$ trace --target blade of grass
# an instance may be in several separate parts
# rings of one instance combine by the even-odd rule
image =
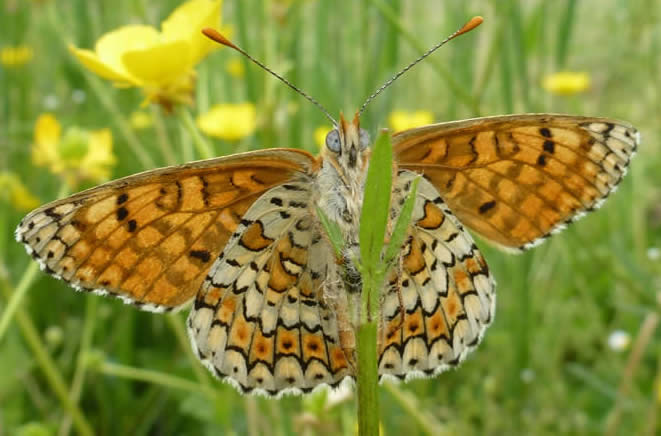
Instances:
[[[577,0],[566,0],[566,7],[563,15],[559,23],[559,28],[557,33],[558,37],[556,42],[555,59],[556,68],[560,69],[564,69],[566,65],[570,43],[572,35],[573,25],[575,20]]]
[[[357,378],[359,435],[364,436],[375,436],[379,434],[378,374],[377,357],[377,344],[376,340],[379,293],[384,275],[381,256],[383,249],[390,207],[392,180],[392,149],[389,132],[383,131],[374,143],[366,180],[359,230],[360,260],[359,268],[362,280],[361,301],[357,332]]]
[[[187,107],[180,107],[177,112],[182,123],[193,139],[193,143],[197,150],[198,155],[203,159],[213,158],[215,154],[211,145],[202,135],[196,125],[189,108]]]
[[[159,371],[149,370],[108,362],[101,362],[99,366],[93,365],[89,367],[103,374],[113,376],[155,384],[171,388],[197,393],[201,392],[206,395],[211,399],[216,399],[216,391],[209,387],[195,383],[185,379],[167,374]]]
[[[336,222],[332,220],[317,206],[316,210],[319,218],[334,249],[335,253],[337,259],[341,259],[343,251],[344,245],[344,239],[341,230],[339,226]]]
[[[15,318],[23,336],[37,363],[44,375],[48,384],[59,401],[63,409],[71,415],[74,426],[79,434],[86,436],[95,434],[92,429],[85,416],[79,408],[69,397],[69,393],[63,377],[59,371],[55,363],[49,355],[46,346],[41,339],[37,330],[29,315],[19,305],[15,312]],[[2,280],[0,287],[5,298],[9,298],[13,293],[9,284]]]
[[[418,183],[420,179],[416,178],[413,182],[409,193],[403,205],[391,235],[390,240],[386,249],[386,253],[384,257],[384,263],[387,268],[399,253],[404,242],[411,219],[413,208],[417,194]]]
[[[85,358],[91,347],[97,316],[97,309],[99,299],[95,296],[87,296],[85,313],[78,354],[76,360],[76,365],[73,377],[69,391],[69,396],[74,404],[78,404],[82,391],[85,379],[86,371]],[[67,416],[61,423],[57,435],[64,436],[70,433],[72,422],[71,416]]]
[[[644,353],[653,337],[655,331],[661,319],[658,314],[654,312],[650,312],[645,318],[642,323],[623,372],[621,381],[618,390],[615,404],[606,419],[606,429],[604,434],[608,436],[617,434],[620,421],[623,410],[623,406],[628,398],[633,381],[634,376],[640,364]]]
[[[521,93],[521,98],[525,111],[528,111],[530,107],[530,96],[529,89],[527,51],[525,45],[525,37],[523,27],[521,12],[521,8],[518,0],[511,0],[509,10],[510,33],[512,37],[514,60],[518,75],[519,88]]]
[[[384,131],[379,136],[374,144],[367,174],[361,215],[359,236],[360,244],[360,267],[364,285],[368,287],[368,292],[362,295],[363,302],[361,310],[368,310],[370,301],[377,302],[377,296],[371,301],[371,293],[378,290],[379,282],[378,272],[381,268],[381,256],[385,238],[390,204],[392,181],[392,147],[390,141],[390,135]],[[361,321],[372,321],[373,313],[361,312]]]

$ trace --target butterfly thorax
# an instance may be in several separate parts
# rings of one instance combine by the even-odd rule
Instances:
[[[367,146],[369,140],[365,131],[360,129],[358,116],[352,122],[348,122],[341,116],[338,128],[330,133],[327,139],[327,146],[322,153],[322,164],[316,182],[316,190],[318,194],[317,204],[329,218],[338,223],[345,237],[345,246],[351,251],[356,251],[356,253],[347,253],[347,257],[354,257],[350,254],[357,254],[359,219],[361,212],[364,188],[370,152]]]

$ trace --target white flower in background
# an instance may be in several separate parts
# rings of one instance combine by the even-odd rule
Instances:
[[[611,349],[617,352],[621,352],[627,349],[631,341],[630,335],[626,332],[622,330],[614,330],[610,335],[608,339],[608,344]]]
[[[654,261],[659,260],[661,257],[661,250],[657,247],[649,247],[647,251],[647,256],[649,260]]]

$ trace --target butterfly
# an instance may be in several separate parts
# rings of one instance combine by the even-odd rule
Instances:
[[[370,139],[357,114],[350,122],[341,116],[328,135],[318,158],[303,150],[282,148],[255,151],[152,170],[113,181],[43,206],[28,214],[19,224],[15,235],[45,272],[80,290],[117,297],[141,309],[165,313],[193,305],[186,324],[195,353],[211,372],[245,392],[273,395],[307,392],[324,385],[336,386],[355,375],[355,336],[350,301],[360,293],[360,277],[350,261],[359,255],[359,223],[367,170],[370,163]],[[392,134],[394,162],[391,218],[397,218],[415,179],[419,178],[410,225],[399,256],[381,293],[378,326],[378,376],[402,379],[435,375],[460,363],[479,343],[495,314],[495,281],[468,229],[504,250],[519,252],[533,247],[589,211],[596,210],[620,182],[639,143],[639,133],[628,123],[611,119],[549,114],[528,114],[480,118],[429,125]],[[341,228],[347,252],[340,263],[317,215],[317,207]]]

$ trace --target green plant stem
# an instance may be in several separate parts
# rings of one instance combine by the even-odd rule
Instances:
[[[79,408],[70,398],[63,378],[51,357],[48,355],[46,346],[41,339],[37,330],[28,314],[21,307],[17,307],[15,314],[15,318],[28,346],[33,354],[48,383],[52,390],[58,398],[62,406],[71,416],[74,426],[80,435],[94,435],[92,428]],[[1,287],[4,295],[8,298],[12,295],[11,288],[4,283]]]
[[[379,412],[378,389],[378,374],[376,341],[377,323],[373,321],[362,324],[358,327],[357,344],[357,380],[358,402],[358,414],[359,436],[377,436],[379,433]]]
[[[178,111],[180,119],[186,129],[193,138],[193,142],[197,150],[198,155],[203,159],[207,159],[213,157],[215,155],[211,146],[201,134],[196,126],[190,110],[186,107],[181,107]]]
[[[466,92],[454,78],[450,71],[438,61],[434,57],[430,56],[427,60],[437,72],[446,81],[448,86],[458,99],[467,106],[472,113],[476,116],[480,115],[479,101],[473,97],[470,93]],[[403,37],[417,52],[424,53],[428,48],[405,27],[402,21],[393,9],[381,0],[369,0],[379,11]]]
[[[420,404],[411,392],[405,392],[397,386],[391,383],[384,383],[382,386],[400,406],[418,425],[423,432],[428,435],[441,435],[450,434],[435,417]]]
[[[80,345],[76,362],[76,366],[69,393],[69,397],[74,404],[77,404],[80,398],[84,384],[87,367],[85,358],[91,348],[92,340],[97,317],[98,297],[88,295],[86,301],[85,317],[81,335]],[[58,433],[60,436],[69,434],[72,422],[71,417],[66,417],[61,424]]]
[[[216,391],[212,388],[201,385],[179,377],[169,375],[162,372],[142,369],[108,362],[104,362],[97,366],[91,366],[97,371],[107,375],[157,384],[166,387],[178,389],[196,393],[201,392],[211,398],[216,398]]]
[[[195,355],[191,347],[181,319],[177,314],[166,315],[166,318],[168,325],[175,335],[180,348],[187,356],[191,364],[191,367],[198,381],[207,388],[210,388],[209,373],[200,365],[200,361]]]
[[[123,137],[138,160],[142,168],[155,168],[156,164],[152,157],[146,152],[144,147],[138,139],[128,121],[113,98],[105,85],[96,77],[89,73],[84,72],[84,76],[87,80],[88,84],[104,107],[110,114]]]
[[[642,323],[626,364],[619,387],[615,403],[606,420],[606,428],[604,434],[609,436],[617,434],[623,410],[624,399],[628,399],[635,374],[641,362],[644,352],[652,339],[661,318],[656,312],[650,312],[645,318]]]
[[[158,143],[165,161],[166,165],[173,165],[177,163],[177,160],[174,153],[171,142],[169,139],[165,124],[163,121],[162,108],[160,108],[155,105],[151,105],[151,112],[154,124],[154,129],[156,133],[157,143]]]
[[[30,287],[39,269],[37,262],[30,262],[30,263],[25,270],[18,285],[8,298],[8,302],[0,320],[0,340],[3,338],[20,304],[24,298],[27,291]]]

